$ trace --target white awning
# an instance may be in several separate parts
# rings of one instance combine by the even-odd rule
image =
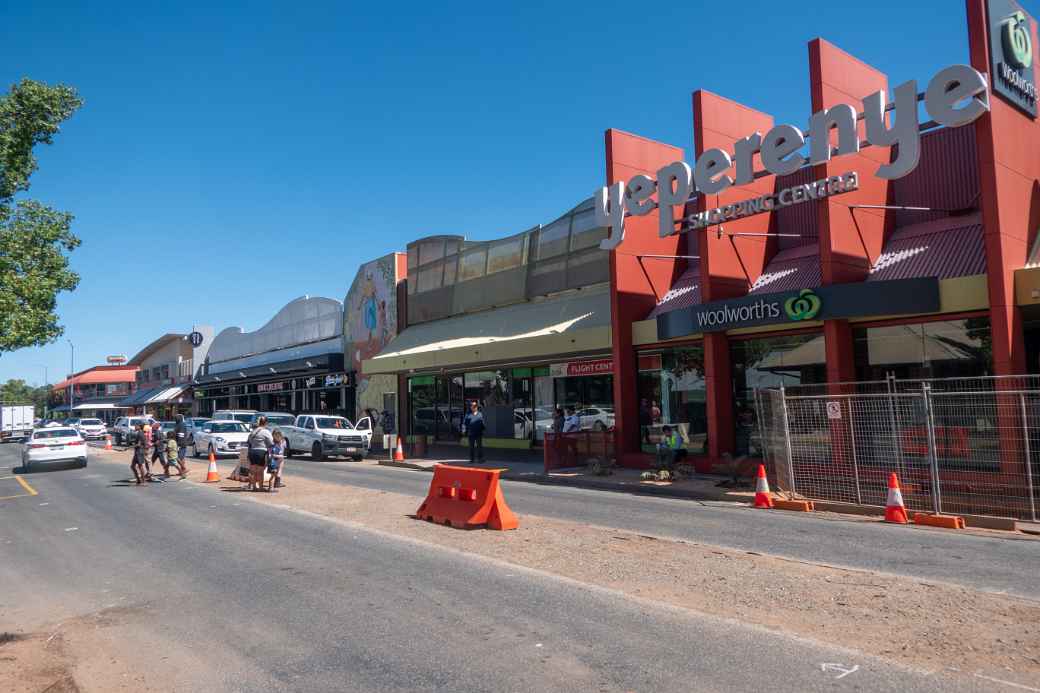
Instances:
[[[112,402],[105,402],[95,403],[85,402],[73,406],[73,411],[92,410],[108,410],[125,409],[128,407],[119,406],[118,403]]]
[[[172,401],[181,396],[186,389],[188,389],[189,385],[179,385],[160,389],[145,401],[146,404],[160,403],[164,403]]]
[[[411,370],[525,359],[537,359],[597,350],[605,351],[611,348],[609,291],[605,286],[570,294],[409,326],[375,357],[363,361],[362,370],[365,374],[392,373]]]

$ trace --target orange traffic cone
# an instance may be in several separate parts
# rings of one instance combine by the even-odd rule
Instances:
[[[398,436],[397,441],[397,446],[393,456],[394,461],[405,461],[405,457],[401,438],[402,437]]]
[[[756,491],[754,501],[754,508],[772,509],[774,506],[769,487],[765,467],[760,463],[757,474]]]
[[[109,451],[113,450],[111,435],[106,435],[106,441],[104,449]]]
[[[209,455],[209,465],[206,479],[205,480],[206,483],[219,482],[220,479],[216,464],[216,459],[214,453],[211,451]]]
[[[905,506],[903,500],[899,483],[896,473],[891,472],[888,483],[888,495],[886,504],[885,517],[885,522],[904,524],[908,524],[908,518]]]

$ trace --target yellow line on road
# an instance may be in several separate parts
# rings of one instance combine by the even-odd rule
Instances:
[[[27,491],[30,496],[35,496],[38,492],[25,481],[22,477],[19,476],[15,478],[23,488]]]
[[[0,496],[0,501],[18,498],[29,497],[38,495],[37,491],[20,477],[0,477],[0,480],[15,479],[25,489],[26,493],[6,496]]]

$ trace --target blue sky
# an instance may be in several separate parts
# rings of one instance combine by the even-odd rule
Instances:
[[[612,126],[692,149],[690,92],[702,87],[771,113],[781,122],[804,123],[810,111],[806,42],[819,35],[888,73],[894,84],[913,78],[925,83],[940,66],[968,60],[964,3],[950,0],[872,3],[868,12],[847,3],[645,3],[638,12],[631,3],[199,3],[35,2],[5,3],[1,10],[0,83],[5,87],[24,77],[76,86],[86,102],[51,147],[38,150],[40,165],[30,195],[76,216],[74,230],[84,241],[70,261],[83,278],[78,289],[58,300],[66,335],[57,344],[0,355],[0,381],[16,376],[39,384],[47,365],[52,383],[69,371],[69,338],[76,344],[76,370],[99,363],[112,352],[131,355],[164,332],[189,330],[194,323],[257,329],[288,301],[305,293],[342,299],[359,264],[433,233],[458,233],[474,239],[495,238],[548,222],[590,194],[604,179],[603,130]]]

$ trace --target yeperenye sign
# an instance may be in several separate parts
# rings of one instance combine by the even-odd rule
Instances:
[[[829,319],[937,312],[940,308],[938,279],[934,278],[916,278],[903,280],[854,283],[751,296],[696,305],[657,315],[658,339],[666,339],[693,334],[715,332],[745,327]]]
[[[694,191],[713,196],[734,185],[748,185],[755,179],[754,158],[757,153],[766,172],[779,176],[792,173],[807,165],[817,165],[830,161],[832,157],[857,153],[861,146],[857,128],[858,113],[854,105],[839,104],[811,115],[808,134],[792,124],[776,125],[764,135],[756,132],[734,142],[729,151],[719,148],[705,150],[692,166],[680,160],[659,169],[654,177],[642,174],[597,190],[594,196],[595,224],[609,228],[609,235],[599,243],[602,249],[614,249],[623,241],[625,214],[643,216],[659,208],[659,237],[670,236],[697,223],[691,219],[678,230],[674,223],[674,207],[685,205]],[[894,105],[886,118],[887,98],[883,89],[862,99],[865,143],[885,147],[898,145],[895,159],[879,167],[876,176],[887,179],[901,178],[916,168],[920,157],[917,83],[912,79],[894,88]],[[984,75],[967,65],[952,65],[938,72],[931,80],[923,96],[926,111],[932,120],[946,127],[962,126],[973,122],[989,110],[988,85]],[[814,183],[815,191],[837,189],[838,181],[829,179]],[[831,130],[837,131],[837,147],[830,145]],[[809,157],[800,153],[809,140]]]
[[[988,4],[990,47],[990,66],[993,77],[993,91],[1010,103],[1035,119],[1037,115],[1037,92],[1034,67],[1035,58],[1032,37],[1035,23],[1015,0],[989,0]]]

